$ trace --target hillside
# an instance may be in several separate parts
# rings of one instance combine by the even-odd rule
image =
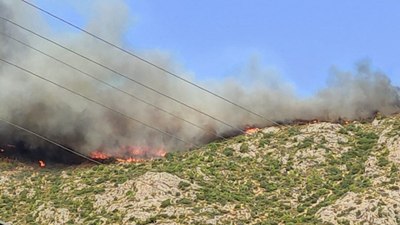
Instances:
[[[282,128],[272,127],[250,134],[211,144],[190,152],[167,154],[166,158],[142,163],[98,165],[87,165],[59,168],[40,168],[6,160],[0,161],[0,219],[14,224],[279,224],[400,224],[400,185],[398,169],[400,165],[400,115],[376,119],[371,123],[360,123],[356,122],[346,125],[323,123],[290,126]]]

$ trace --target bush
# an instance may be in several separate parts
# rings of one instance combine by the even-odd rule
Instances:
[[[173,160],[175,155],[173,154],[175,153],[169,152],[167,154],[166,152],[165,158],[170,161]]]
[[[276,184],[267,182],[268,181],[262,181],[260,184],[260,186],[266,190],[267,192],[271,192],[277,190],[278,188]]]
[[[304,212],[306,209],[306,207],[302,205],[299,205],[297,208],[297,212],[300,213]]]
[[[249,152],[249,148],[248,144],[244,143],[243,143],[240,148],[240,152],[242,153],[246,153]]]
[[[171,200],[169,199],[165,199],[167,200],[162,201],[160,206],[161,208],[165,208],[171,205]]]
[[[178,184],[178,188],[182,190],[184,190],[189,187],[190,187],[190,184],[186,182],[182,181]]]
[[[267,145],[270,144],[270,141],[268,140],[260,140],[258,147],[260,148],[264,148],[266,144]]]
[[[177,201],[177,203],[181,204],[188,205],[192,203],[192,200],[191,200],[187,198],[183,198]]]
[[[383,167],[387,166],[389,163],[388,157],[389,153],[388,149],[384,149],[386,150],[378,157],[378,166]]]
[[[298,128],[297,128],[292,127],[288,129],[288,133],[289,137],[293,136],[301,134],[300,133],[300,132]]]
[[[212,143],[208,145],[208,148],[212,151],[216,151],[218,148],[218,144],[214,143]]]
[[[378,157],[378,161],[377,165],[380,167],[384,167],[388,165],[389,163],[389,159],[388,161],[387,157],[383,156],[379,156],[381,157]]]
[[[223,154],[228,157],[233,156],[233,154],[234,150],[231,148],[226,148],[223,150]]]
[[[328,175],[328,179],[334,181],[340,181],[342,178],[342,171],[338,168],[334,166],[333,166],[326,168],[326,171]]]
[[[300,149],[308,148],[312,147],[312,145],[314,142],[313,138],[307,138],[303,140],[303,142],[298,144],[297,147]]]

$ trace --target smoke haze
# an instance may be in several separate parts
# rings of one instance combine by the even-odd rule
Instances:
[[[86,153],[98,148],[111,149],[123,145],[147,146],[154,147],[164,146],[170,151],[189,147],[180,141],[132,121],[32,76],[16,68],[0,62],[0,117],[25,127],[70,147]],[[281,80],[276,72],[265,69],[255,60],[250,60],[247,67],[234,76],[242,75],[240,80],[230,79],[216,83],[203,83],[202,85],[237,103],[274,121],[289,121],[297,119],[317,119],[334,121],[340,118],[351,119],[358,119],[372,116],[374,112],[379,111],[383,114],[392,114],[400,111],[400,92],[382,72],[371,69],[368,63],[360,63],[354,72],[346,72],[333,68],[326,88],[305,99],[297,96],[291,85]],[[82,33],[70,32],[54,33],[36,12],[19,1],[0,0],[0,15],[58,41],[72,49],[142,83],[211,115],[235,127],[242,128],[248,125],[267,126],[271,123],[255,116],[169,76],[154,68],[105,45]],[[80,93],[159,129],[172,134],[190,143],[203,144],[215,138],[208,133],[101,84],[53,60],[0,35],[0,57]],[[0,19],[0,32],[8,34],[105,81],[206,129],[211,133],[215,132],[221,135],[234,129],[229,127],[144,88],[34,36]],[[118,45],[123,45],[122,36],[127,27],[130,13],[123,1],[101,1],[91,9],[90,20],[85,28],[94,33]],[[185,78],[198,83],[192,76],[166,53],[157,51],[140,52],[144,57],[166,69],[186,76]],[[47,145],[43,141],[4,125],[0,125],[0,140],[1,144],[23,141],[33,148]]]

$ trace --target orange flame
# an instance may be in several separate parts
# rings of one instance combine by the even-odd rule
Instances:
[[[167,154],[164,148],[154,149],[148,147],[128,146],[121,146],[116,149],[98,149],[90,153],[89,156],[94,159],[101,160],[114,159],[118,162],[130,163],[141,162],[163,157]]]
[[[39,162],[39,166],[42,168],[44,168],[46,165],[44,161],[42,160],[37,161]]]
[[[258,132],[259,130],[260,132],[260,129],[255,127],[248,127],[246,128],[245,129],[245,134],[250,135]]]
[[[96,150],[96,151],[91,152],[89,155],[91,158],[96,159],[104,160],[110,158],[110,156],[102,152]]]

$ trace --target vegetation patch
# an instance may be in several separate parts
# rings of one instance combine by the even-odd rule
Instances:
[[[274,132],[260,132],[256,135],[239,136],[229,140],[212,143],[194,151],[168,153],[164,159],[134,164],[119,164],[73,167],[54,169],[39,169],[8,160],[0,160],[0,219],[15,224],[51,224],[66,220],[63,224],[120,224],[127,223],[146,224],[159,223],[204,224],[214,220],[218,224],[228,224],[232,222],[236,224],[318,224],[331,223],[320,213],[330,207],[339,204],[334,222],[341,224],[355,224],[363,222],[357,219],[353,221],[347,218],[362,218],[365,213],[374,217],[389,218],[391,214],[386,213],[385,205],[376,205],[375,211],[371,211],[373,207],[362,209],[364,202],[372,202],[378,196],[389,196],[400,189],[398,164],[389,160],[390,150],[385,147],[385,143],[379,144],[378,139],[386,128],[400,126],[400,118],[396,116],[382,119],[378,127],[370,124],[352,123],[334,131],[325,129],[309,128],[305,125],[301,126],[293,126]],[[149,172],[156,174],[169,174],[168,179],[162,182],[151,182],[141,178]],[[366,173],[371,165],[367,162],[372,158],[383,175],[372,176]],[[350,192],[357,196],[353,206],[345,208],[341,202],[348,197]],[[139,180],[148,189],[149,193],[136,188]],[[330,140],[339,136],[346,138],[346,142]],[[392,136],[399,135],[397,131],[386,134]],[[242,157],[247,154],[253,157]]]

